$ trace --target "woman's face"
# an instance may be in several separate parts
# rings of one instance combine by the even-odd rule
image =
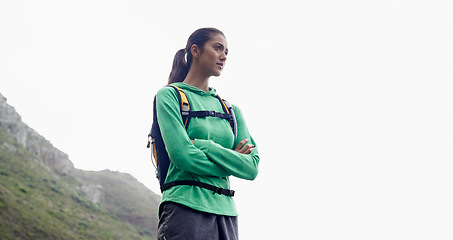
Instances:
[[[228,47],[227,42],[225,38],[222,34],[215,34],[209,41],[205,43],[204,47],[199,56],[198,61],[201,67],[206,73],[209,76],[219,76],[224,68],[227,57],[228,51]]]

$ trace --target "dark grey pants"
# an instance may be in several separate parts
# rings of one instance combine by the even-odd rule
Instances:
[[[217,215],[194,210],[183,205],[171,202],[165,202],[160,207],[158,231],[158,240],[177,240],[181,239],[188,240],[238,240],[238,228],[237,217]]]

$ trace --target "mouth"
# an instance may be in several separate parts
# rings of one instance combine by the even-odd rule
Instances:
[[[224,67],[224,63],[216,63],[222,70]]]

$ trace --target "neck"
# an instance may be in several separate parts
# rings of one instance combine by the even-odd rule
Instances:
[[[206,92],[209,91],[209,76],[206,76],[197,71],[195,71],[191,68],[189,71],[188,75],[186,77],[183,82],[187,84],[198,88]]]

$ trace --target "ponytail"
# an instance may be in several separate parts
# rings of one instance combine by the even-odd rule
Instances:
[[[179,82],[183,82],[187,75],[189,71],[192,61],[192,55],[190,51],[192,45],[197,45],[202,51],[205,43],[211,39],[214,34],[219,34],[224,35],[220,30],[213,28],[201,28],[192,33],[187,42],[186,48],[178,51],[175,55],[173,63],[171,72],[169,76],[168,84]],[[186,59],[186,53],[187,55],[187,62]]]
[[[185,49],[180,49],[175,55],[173,63],[171,72],[169,76],[169,79],[168,84],[174,83],[177,82],[183,82],[188,73],[190,67],[187,63],[185,59]]]

